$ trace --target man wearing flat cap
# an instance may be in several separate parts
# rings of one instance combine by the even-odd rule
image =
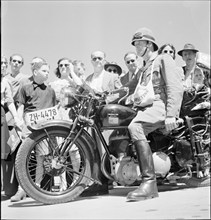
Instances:
[[[167,131],[171,131],[177,127],[176,123],[176,119],[179,115],[183,94],[183,88],[181,78],[178,73],[176,64],[172,57],[167,54],[160,54],[159,56],[157,52],[158,48],[154,36],[151,30],[147,28],[142,28],[134,33],[131,44],[136,48],[137,55],[143,58],[145,64],[141,71],[139,71],[133,79],[124,86],[128,87],[131,95],[132,96],[140,77],[142,77],[140,83],[143,85],[147,85],[151,76],[151,70],[152,72],[152,81],[155,95],[155,99],[152,105],[143,108],[139,107],[137,114],[128,127],[130,134],[135,146],[136,150],[141,173],[142,175],[142,183],[136,190],[131,192],[126,196],[129,201],[138,201],[158,197],[158,193],[155,173],[151,150],[146,137],[150,133],[158,128],[165,126]]]

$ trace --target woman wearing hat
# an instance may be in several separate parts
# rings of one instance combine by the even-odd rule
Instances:
[[[111,62],[109,63],[109,62],[104,65],[104,69],[108,72],[116,74],[118,74],[118,76],[120,76],[122,72],[122,70],[120,66],[116,64],[118,63],[114,62]]]
[[[139,107],[137,114],[128,127],[130,134],[135,146],[136,150],[141,173],[142,173],[142,182],[138,189],[129,193],[126,198],[130,201],[138,201],[158,197],[158,193],[155,173],[151,150],[147,140],[146,136],[157,128],[165,126],[167,131],[170,131],[177,127],[176,122],[176,117],[178,117],[181,105],[183,93],[183,88],[181,78],[178,74],[176,64],[172,57],[167,54],[158,55],[157,53],[158,47],[155,41],[152,31],[146,28],[140,28],[133,36],[132,41],[132,45],[135,46],[138,56],[143,58],[145,65],[139,73],[129,82],[124,86],[129,88],[130,94],[134,92],[138,81],[141,74],[143,74],[141,84],[146,85],[149,81],[152,72],[152,81],[155,95],[155,99],[152,105],[143,108]]]
[[[193,44],[188,43],[186,44],[185,44],[183,49],[179,51],[178,50],[178,55],[180,55],[184,61],[186,65],[182,67],[184,72],[184,82],[183,84],[185,89],[191,88],[196,82],[194,81],[196,77],[195,76],[199,75],[203,75],[203,72],[196,64],[197,53],[198,51]]]

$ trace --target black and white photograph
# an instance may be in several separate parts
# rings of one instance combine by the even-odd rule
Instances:
[[[98,0],[27,0],[1,0],[1,219],[6,220],[57,220],[116,219],[133,220],[146,219],[210,219],[210,134],[211,112],[210,103],[211,99],[210,56],[210,0]]]

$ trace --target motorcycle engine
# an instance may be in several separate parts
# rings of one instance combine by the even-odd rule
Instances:
[[[116,164],[114,173],[115,173],[114,177],[116,182],[117,182],[123,186],[128,185],[128,186],[133,184],[137,181],[141,181],[141,177],[140,170],[138,163],[132,158],[129,156],[124,156],[119,158],[117,163]]]
[[[109,149],[112,154],[116,157],[118,158],[120,154],[125,153],[127,151],[128,147],[130,144],[128,133],[129,132],[125,129],[120,129],[122,130],[114,130],[110,136],[109,139]]]
[[[121,185],[125,186],[126,185],[128,186],[133,184],[136,182],[141,180],[139,165],[138,164],[134,158],[135,155],[134,146],[131,144],[127,129],[122,129],[118,130],[114,130],[110,136],[109,139],[109,150],[116,159],[111,163],[115,165],[110,167],[112,167],[112,175],[116,182],[117,182]]]
[[[132,157],[123,155],[122,157],[119,157],[115,164],[114,171],[114,177],[116,181],[122,185],[131,185],[137,182],[140,182],[142,178],[138,162]],[[155,173],[157,177],[165,177],[168,173],[171,167],[171,162],[169,156],[162,152],[156,152],[152,154],[155,169]]]
[[[194,160],[193,155],[193,153],[191,149],[191,143],[189,141],[185,140],[178,140],[174,142],[174,146],[176,150],[175,156],[176,158],[176,160],[181,167],[187,167],[187,166],[192,164]]]

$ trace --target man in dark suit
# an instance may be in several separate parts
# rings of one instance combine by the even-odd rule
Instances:
[[[121,76],[120,75],[120,80],[122,84],[123,85],[124,85],[134,78],[137,73],[139,70],[138,57],[136,53],[137,52],[127,52],[124,57],[124,60],[126,65],[128,69],[128,71],[125,75]]]

